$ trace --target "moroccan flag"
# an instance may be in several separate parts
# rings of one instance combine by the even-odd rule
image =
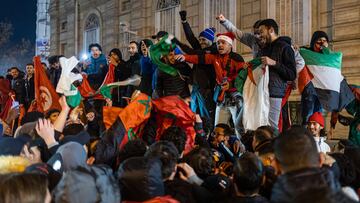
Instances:
[[[341,73],[342,59],[342,53],[338,52],[332,52],[327,48],[323,49],[323,53],[314,52],[308,49],[302,48],[300,50],[300,55],[304,58],[305,62],[305,66],[302,70],[298,70],[298,88],[301,94],[305,88],[313,86],[315,90],[315,93],[321,105],[325,110],[330,111],[340,111],[354,99],[354,96],[351,91],[346,81]]]
[[[48,78],[43,68],[41,63],[40,56],[35,56],[33,59],[35,72],[34,73],[35,98],[36,102],[36,108],[32,109],[41,112],[45,112],[51,109],[56,109],[61,110],[60,104],[58,103],[59,99],[59,97],[51,83]]]
[[[11,89],[10,86],[10,82],[6,79],[0,79],[0,117],[3,121],[4,120],[7,118],[7,115],[12,105],[13,101],[13,100],[9,94]]]
[[[79,90],[81,95],[86,98],[88,97],[92,97],[95,99],[104,99],[104,98],[100,93],[101,88],[106,85],[114,82],[114,70],[115,68],[113,64],[109,64],[109,69],[107,74],[106,75],[102,84],[97,91],[92,89],[88,80],[87,79],[87,75],[83,74],[83,76],[82,74],[83,80],[80,86],[78,86],[78,90]]]
[[[247,72],[240,72],[238,77],[236,83],[238,90],[242,91],[244,101],[243,108],[243,125],[246,130],[255,130],[259,127],[265,125],[269,125],[269,110],[270,106],[269,95],[269,90],[268,86],[269,80],[269,73],[268,66],[262,66],[260,58],[257,58],[247,63]]]
[[[189,152],[193,149],[195,143],[195,139],[196,133],[194,128],[195,120],[195,115],[187,104],[181,99],[177,96],[167,96],[152,101],[156,113],[157,133],[156,140],[159,140],[164,131],[169,127],[174,125],[182,128],[185,132],[187,137],[185,145],[185,154]]]

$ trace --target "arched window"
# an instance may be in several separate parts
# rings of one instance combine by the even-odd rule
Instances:
[[[180,0],[158,0],[156,10],[155,21],[155,25],[156,31],[166,31],[173,34],[179,38],[180,38],[180,30],[179,25],[181,25],[180,19],[178,15],[178,14],[180,10],[179,6],[180,4]]]
[[[87,19],[85,24],[84,35],[84,50],[87,50],[89,45],[92,43],[100,43],[100,22],[99,17],[95,14],[90,14]]]

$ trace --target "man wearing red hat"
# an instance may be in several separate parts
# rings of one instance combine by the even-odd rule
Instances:
[[[322,112],[315,112],[314,114],[309,117],[308,122],[307,128],[310,130],[314,137],[318,151],[320,152],[327,153],[331,151],[330,147],[329,146],[325,141],[325,137],[321,134],[323,134],[324,124],[325,123],[324,118],[321,113]]]
[[[212,64],[215,70],[216,76],[217,89],[220,90],[218,95],[215,94],[214,99],[216,99],[217,104],[215,116],[215,125],[219,123],[229,123],[230,117],[232,117],[237,135],[239,136],[242,131],[241,124],[240,115],[240,111],[242,107],[242,99],[239,92],[236,89],[234,83],[240,69],[242,69],[244,64],[244,60],[239,54],[232,52],[232,48],[234,39],[235,38],[234,34],[230,32],[226,32],[217,35],[217,39],[216,39],[218,54],[207,54],[187,55],[176,55],[177,60],[185,61],[194,64]]]

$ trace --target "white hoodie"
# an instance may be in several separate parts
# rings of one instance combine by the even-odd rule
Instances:
[[[315,137],[314,135],[314,140],[315,140],[318,151],[319,152],[321,152],[326,153],[331,152],[330,146],[324,141],[327,140],[323,137]]]

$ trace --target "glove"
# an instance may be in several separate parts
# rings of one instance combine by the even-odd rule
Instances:
[[[184,10],[180,11],[179,13],[182,21],[186,21],[187,12]]]

